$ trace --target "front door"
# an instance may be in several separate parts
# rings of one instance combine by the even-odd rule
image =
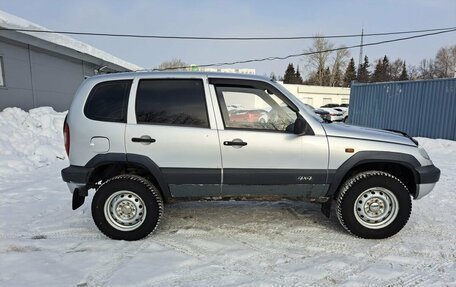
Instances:
[[[294,197],[314,197],[323,193],[326,188],[327,175],[328,153],[327,141],[325,136],[307,135],[297,135],[293,133],[293,125],[297,117],[296,111],[286,104],[287,100],[278,90],[265,88],[263,82],[258,86],[250,82],[247,86],[241,83],[237,85],[231,82],[228,84],[218,81],[215,85],[216,96],[222,119],[221,127],[219,131],[223,166],[223,179],[222,196],[228,196],[247,195],[256,196],[276,195]]]

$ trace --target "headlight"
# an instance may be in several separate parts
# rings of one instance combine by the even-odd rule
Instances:
[[[424,148],[420,147],[418,149],[420,154],[426,159],[430,160],[430,158],[428,154]]]

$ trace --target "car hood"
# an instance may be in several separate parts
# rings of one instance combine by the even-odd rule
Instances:
[[[358,126],[343,124],[338,124],[334,123],[328,124],[324,123],[323,126],[328,136],[351,138],[392,143],[408,145],[412,146],[416,146],[414,142],[409,138],[400,133],[384,130],[369,128]]]

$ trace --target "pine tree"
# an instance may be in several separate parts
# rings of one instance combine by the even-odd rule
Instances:
[[[303,80],[301,75],[299,71],[299,65],[297,65],[295,77],[295,84],[303,84]]]
[[[271,72],[270,74],[270,78],[272,81],[276,81],[277,80],[276,76],[274,72]]]
[[[355,63],[353,58],[351,58],[344,75],[343,85],[344,87],[348,87],[350,86],[352,81],[357,80],[356,70],[355,67]]]
[[[365,83],[369,82],[370,78],[370,74],[369,69],[370,65],[369,62],[367,55],[364,58],[364,63],[359,66],[357,78],[359,82],[364,83]]]
[[[373,73],[371,77],[370,82],[382,82],[384,72],[383,67],[383,63],[381,59],[378,60]]]
[[[406,64],[404,60],[402,67],[402,71],[400,76],[399,79],[401,81],[409,80],[409,77],[407,72],[406,65]]]
[[[393,80],[392,75],[391,68],[390,66],[388,57],[385,55],[383,59],[378,59],[374,72],[371,78],[371,82],[384,82],[391,81]]]
[[[392,80],[390,68],[389,60],[387,56],[385,55],[382,62],[382,67],[383,71],[381,79],[382,83],[383,82],[391,81]]]
[[[292,63],[289,63],[289,64],[285,72],[283,79],[284,79],[283,82],[285,84],[293,84],[295,81],[296,73],[294,67]]]

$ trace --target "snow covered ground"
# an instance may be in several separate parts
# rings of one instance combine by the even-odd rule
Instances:
[[[60,170],[68,164],[62,147],[61,126],[65,115],[45,108],[39,108],[26,113],[17,109],[8,109],[0,113],[0,286],[251,286],[336,286],[456,286],[456,237],[455,210],[456,142],[418,138],[442,172],[441,180],[434,191],[424,199],[414,202],[412,215],[408,224],[399,234],[387,240],[368,240],[358,239],[346,233],[334,217],[328,220],[320,213],[318,205],[288,201],[274,202],[197,202],[166,205],[164,220],[155,234],[143,240],[135,242],[112,241],[103,236],[92,222],[90,208],[91,196],[87,199],[86,204],[76,211],[71,211],[71,195],[60,177]]]

